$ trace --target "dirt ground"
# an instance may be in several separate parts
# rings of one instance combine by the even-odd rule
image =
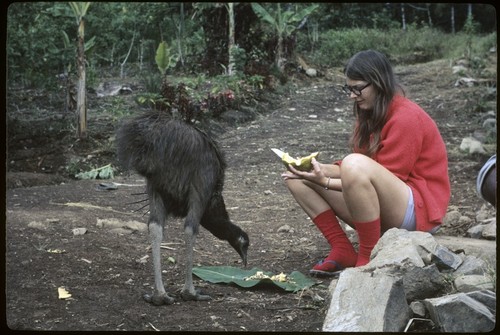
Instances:
[[[233,285],[211,284],[195,278],[195,285],[213,297],[209,302],[178,302],[169,306],[155,307],[145,302],[141,296],[152,291],[153,278],[146,226],[147,217],[141,203],[131,204],[142,199],[144,181],[137,175],[119,172],[113,181],[122,184],[115,190],[103,190],[98,187],[103,180],[77,180],[68,178],[68,167],[77,159],[100,166],[115,162],[113,137],[120,117],[109,113],[89,114],[89,138],[85,141],[75,141],[74,130],[60,129],[50,110],[43,109],[45,96],[33,93],[29,104],[38,106],[37,119],[27,120],[26,101],[14,101],[9,97],[6,211],[6,321],[9,328],[19,330],[66,330],[109,331],[118,330],[296,332],[320,332],[328,305],[327,295],[328,279],[315,278],[318,285],[298,293],[288,293],[274,286],[262,286],[246,289]],[[283,167],[270,148],[277,147],[297,156],[320,150],[320,161],[325,162],[339,158],[348,153],[347,143],[352,123],[350,103],[337,87],[344,82],[339,69],[331,69],[318,78],[296,78],[291,88],[274,96],[273,100],[254,120],[237,125],[223,123],[216,137],[225,153],[228,164],[224,195],[231,219],[250,235],[249,268],[257,267],[274,273],[299,271],[305,273],[329,252],[328,244],[288,193],[280,176]],[[469,227],[475,224],[475,212],[486,204],[475,194],[475,180],[480,167],[496,150],[496,139],[486,147],[488,153],[471,155],[459,151],[459,146],[463,138],[482,131],[482,115],[489,110],[496,110],[496,92],[488,94],[486,85],[454,86],[459,76],[452,74],[449,60],[395,68],[400,80],[406,85],[408,96],[418,102],[437,122],[448,148],[452,196],[450,207],[470,216],[474,222],[449,224],[438,233],[461,237]],[[184,281],[184,246],[182,220],[172,220],[165,232],[166,248],[162,250],[165,286],[170,293],[178,294]],[[230,246],[202,230],[196,243],[195,264],[206,266],[219,265],[242,266],[238,256]],[[111,219],[142,222],[137,229],[113,229],[98,223]],[[58,299],[58,287],[64,287],[72,296],[70,300]],[[74,228],[87,228],[84,235],[73,235]],[[111,102],[103,98],[90,104],[105,105]],[[493,77],[496,84],[496,53]],[[488,207],[494,217],[494,208]]]

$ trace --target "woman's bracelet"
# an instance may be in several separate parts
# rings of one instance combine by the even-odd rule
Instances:
[[[329,190],[330,179],[332,178],[328,177],[327,183],[325,187],[323,187],[327,190]]]

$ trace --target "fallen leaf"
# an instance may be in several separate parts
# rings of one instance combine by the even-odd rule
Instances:
[[[269,272],[265,272],[256,268],[248,270],[227,266],[206,266],[204,267],[197,267],[193,268],[193,274],[202,279],[212,283],[233,283],[241,287],[247,288],[252,287],[260,283],[271,283],[287,291],[296,292],[303,289],[308,288],[316,284],[316,282],[310,278],[297,271],[294,271],[288,275],[283,274],[275,275]]]

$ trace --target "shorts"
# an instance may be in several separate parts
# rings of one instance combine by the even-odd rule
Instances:
[[[412,190],[408,185],[408,187],[410,194],[406,211],[405,216],[403,220],[403,222],[400,227],[400,229],[405,229],[409,231],[416,231],[416,218],[415,211],[413,194]],[[440,227],[441,226],[437,226],[428,232],[432,234],[436,232]]]
[[[476,190],[478,195],[484,200],[482,193],[482,187],[484,183],[484,181],[489,172],[496,164],[496,155],[491,156],[488,160],[483,166],[479,172],[476,183]]]

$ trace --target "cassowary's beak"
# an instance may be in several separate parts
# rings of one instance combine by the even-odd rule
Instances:
[[[249,245],[249,241],[247,239],[240,237],[238,240],[238,248],[235,248],[240,256],[243,262],[245,268],[247,265],[247,250]]]
[[[247,256],[246,251],[243,253],[242,253],[241,257],[243,261],[244,266],[246,269],[247,265]]]

